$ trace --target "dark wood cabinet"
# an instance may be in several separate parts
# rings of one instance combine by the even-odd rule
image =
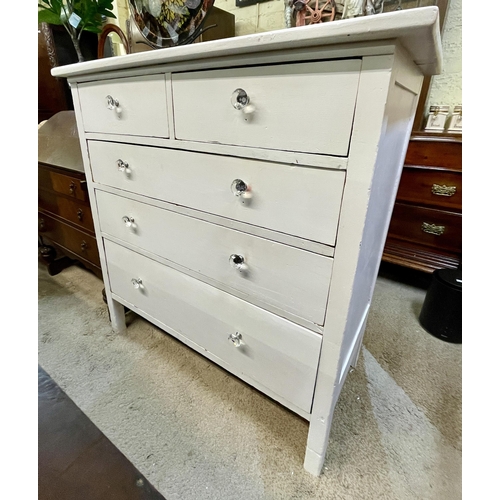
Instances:
[[[38,224],[39,252],[42,260],[47,266],[49,274],[53,275],[77,261],[102,278],[101,269],[83,164],[77,133],[74,111],[64,111],[56,114],[39,128],[38,183]]]
[[[443,134],[429,134],[421,133],[413,135],[409,144],[383,255],[383,261],[401,265],[427,272],[445,268],[456,268],[460,263],[462,248],[462,137]]]

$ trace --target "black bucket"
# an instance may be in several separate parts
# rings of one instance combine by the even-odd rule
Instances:
[[[420,323],[423,328],[432,335],[450,343],[462,343],[462,274],[460,269],[441,269],[433,272],[431,283],[427,291],[419,318]]]

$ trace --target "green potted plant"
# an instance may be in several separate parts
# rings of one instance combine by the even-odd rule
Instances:
[[[116,18],[112,11],[114,0],[39,0],[38,7],[38,22],[56,25],[62,25],[69,34],[78,57],[78,61],[82,62],[85,60],[80,47],[80,41],[83,31],[89,31],[97,34],[101,33],[102,28],[105,18]]]

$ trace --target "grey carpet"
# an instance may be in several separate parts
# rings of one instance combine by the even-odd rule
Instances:
[[[308,423],[221,369],[144,320],[129,313],[127,334],[118,336],[111,333],[106,307],[101,296],[102,282],[88,271],[74,265],[53,278],[39,265],[39,363],[87,415],[168,500],[222,499],[227,500],[321,499],[454,500],[461,498],[461,398],[462,346],[446,343],[426,333],[416,320],[425,296],[424,287],[406,284],[382,275],[378,278],[358,366],[349,375],[336,408],[324,471],[320,478],[313,477],[303,469]]]

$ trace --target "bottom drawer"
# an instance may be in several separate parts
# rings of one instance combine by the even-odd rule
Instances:
[[[65,223],[49,216],[49,215],[39,212],[38,217],[39,224],[38,231],[42,236],[45,236],[53,242],[58,244],[82,258],[99,267],[100,267],[100,261],[98,251],[96,238]]]
[[[275,394],[306,412],[310,413],[321,344],[321,336],[280,317],[259,308],[229,294],[105,239],[105,251],[112,292],[165,325],[165,329],[190,340],[221,360],[224,367],[236,375],[249,377],[270,390],[271,397]],[[141,280],[138,285],[131,280]]]
[[[462,237],[462,220],[461,215],[456,213],[396,203],[394,207],[389,229],[389,237],[405,240],[435,248],[452,251],[457,253],[461,253]]]

